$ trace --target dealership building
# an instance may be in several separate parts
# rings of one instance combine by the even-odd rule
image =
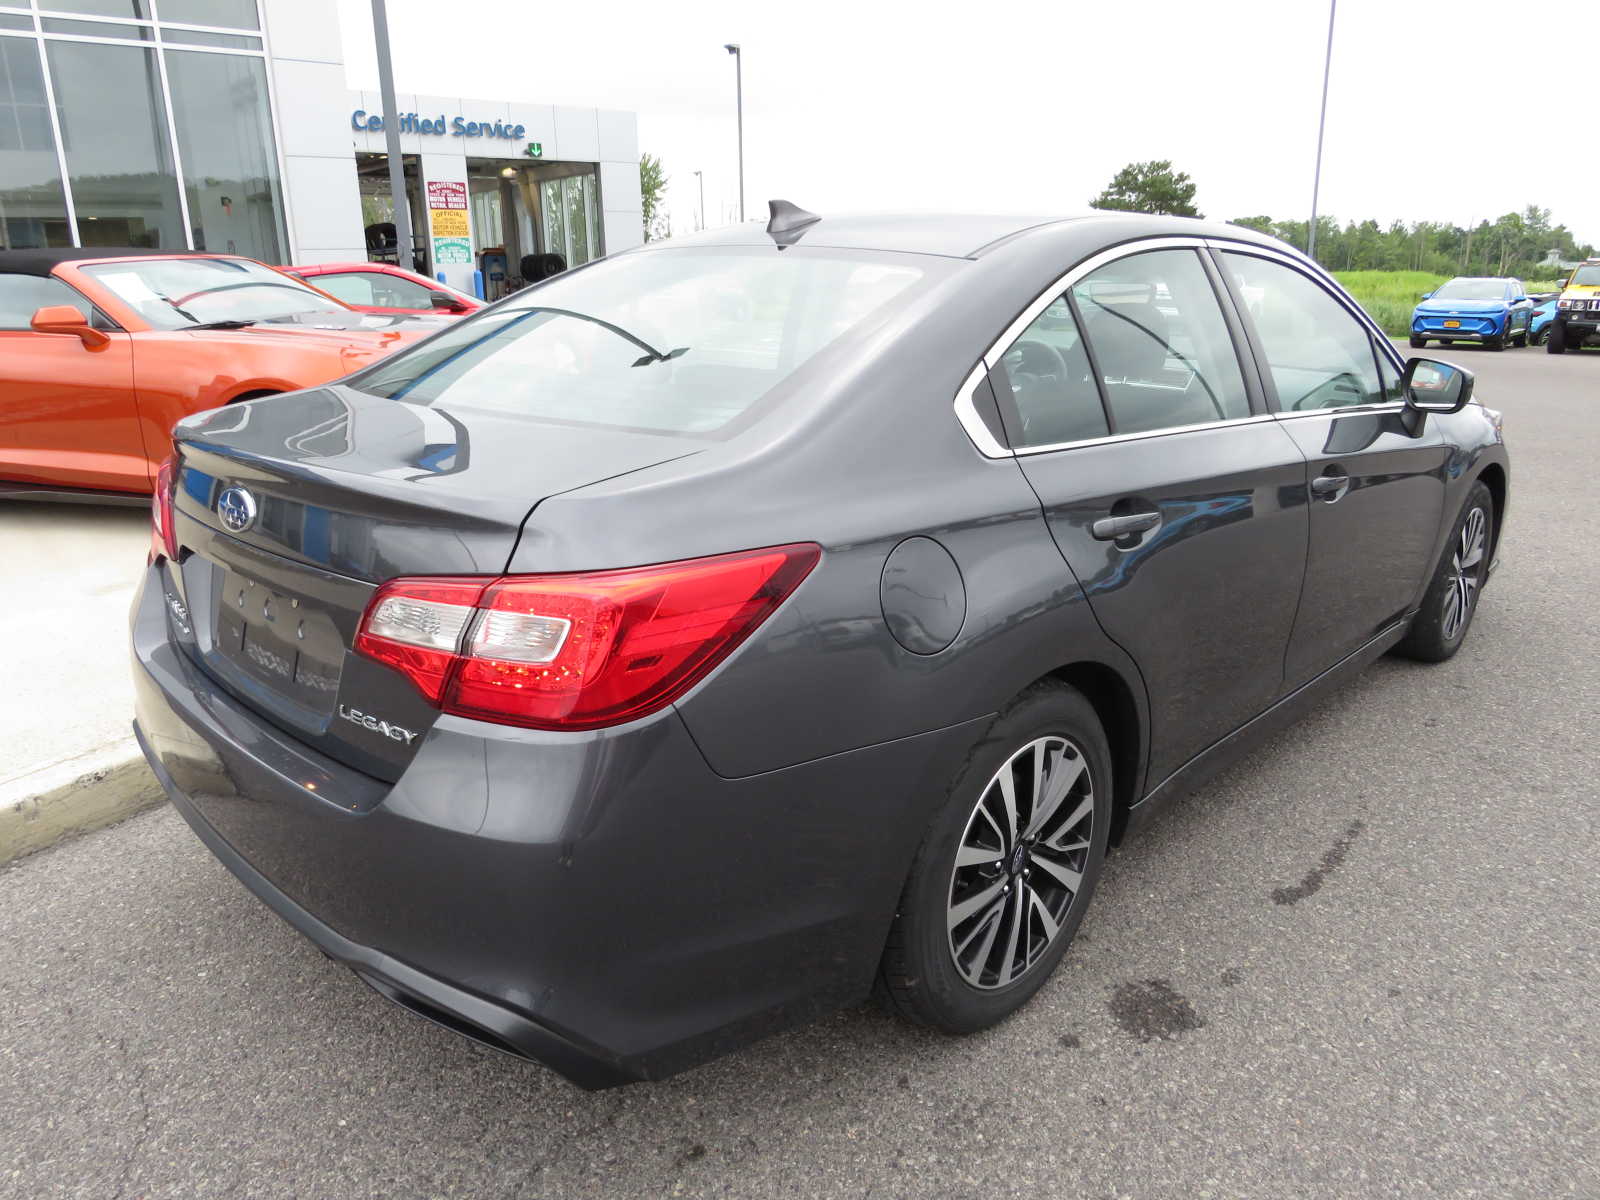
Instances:
[[[95,245],[237,253],[275,264],[403,259],[395,238],[384,123],[397,124],[414,239],[412,264],[467,291],[482,268],[491,295],[518,277],[526,256],[557,254],[570,267],[642,242],[636,116],[617,110],[401,93],[390,115],[376,93],[349,89],[333,0],[0,0],[0,248]]]

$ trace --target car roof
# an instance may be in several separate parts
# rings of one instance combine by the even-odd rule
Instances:
[[[787,244],[836,249],[888,251],[973,259],[1017,238],[1071,225],[1088,231],[1102,226],[1109,242],[1161,236],[1215,237],[1279,247],[1280,243],[1247,227],[1199,219],[1095,209],[1091,212],[1024,215],[920,213],[845,214],[821,217],[783,237]],[[758,220],[742,224],[648,243],[633,252],[711,245],[773,245],[774,238]]]
[[[878,214],[852,214],[824,217],[798,231],[795,244],[843,249],[884,250],[963,258],[972,256],[989,245],[1029,229],[1062,221],[1060,216],[1010,216],[989,214],[882,213]],[[748,222],[650,245],[654,248],[670,248],[672,243],[680,245],[772,245],[772,239],[761,222]]]
[[[219,255],[183,250],[164,251],[159,249],[122,247],[64,247],[58,248],[15,250],[0,250],[0,274],[23,274],[41,276],[49,276],[55,266],[65,262],[102,260],[121,258],[177,258],[181,257],[236,258],[240,256]]]

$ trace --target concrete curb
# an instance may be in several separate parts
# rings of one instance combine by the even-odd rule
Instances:
[[[0,783],[0,866],[50,846],[68,836],[101,828],[161,803],[166,797],[131,737],[80,756],[33,770]]]

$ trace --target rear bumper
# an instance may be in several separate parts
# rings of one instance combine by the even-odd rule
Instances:
[[[737,780],[711,772],[674,710],[619,729],[560,735],[442,717],[393,787],[333,761],[279,730],[220,691],[170,638],[156,567],[134,603],[132,645],[139,741],[165,789],[202,840],[246,886],[304,935],[396,1002],[490,1045],[543,1062],[585,1088],[662,1077],[867,995],[909,863],[929,818],[985,720]]]

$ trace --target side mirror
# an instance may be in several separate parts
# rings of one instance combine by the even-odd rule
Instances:
[[[435,309],[458,313],[466,311],[466,305],[461,302],[459,298],[440,290],[434,290],[429,292],[430,305]]]
[[[1427,292],[1421,293],[1419,298],[1422,300],[1427,300],[1433,296],[1433,291],[1429,291]]]
[[[1529,297],[1524,295],[1520,295],[1512,298],[1512,304],[1517,305],[1531,302]]]
[[[69,334],[78,337],[87,348],[96,349],[109,343],[110,337],[102,331],[94,329],[81,311],[70,305],[40,307],[31,317],[30,326],[34,332],[48,334]]]
[[[1402,387],[1406,409],[1420,427],[1420,418],[1426,413],[1453,413],[1461,410],[1472,398],[1474,374],[1461,367],[1435,360],[1415,357],[1408,360],[1402,378]]]

